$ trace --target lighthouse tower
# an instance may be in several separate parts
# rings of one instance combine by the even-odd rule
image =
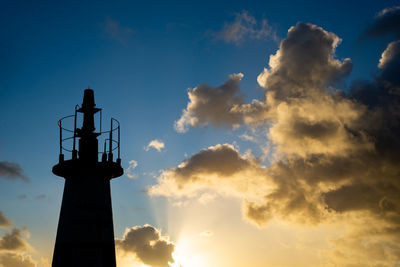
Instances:
[[[120,128],[117,120],[111,119],[111,130],[101,132],[101,109],[95,107],[94,94],[93,90],[87,88],[84,92],[83,102],[81,106],[76,105],[74,115],[63,117],[58,123],[60,130],[60,148],[59,163],[54,166],[52,170],[54,174],[65,178],[65,183],[63,196],[52,263],[52,267],[116,267],[112,211],[110,188],[110,182],[112,178],[120,177],[123,173],[120,156]],[[104,147],[102,152],[98,151],[98,139],[104,136]],[[73,119],[73,129],[69,129],[63,126],[68,119]],[[83,114],[82,128],[76,128],[77,120]],[[95,118],[100,117],[99,130],[95,133]],[[70,159],[64,159],[64,151],[70,152]],[[64,144],[73,141],[71,150]],[[116,161],[112,160],[114,151],[118,153]],[[76,151],[76,143],[79,139],[79,147]],[[72,135],[65,137],[65,133]],[[102,153],[100,161],[98,155]],[[117,137],[113,140],[113,135]]]

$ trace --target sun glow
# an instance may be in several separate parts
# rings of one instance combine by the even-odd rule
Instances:
[[[182,236],[178,241],[176,245],[173,255],[175,262],[170,266],[175,267],[198,267],[211,266],[210,260],[207,254],[200,251],[197,251],[196,247],[195,240],[189,236]]]
[[[120,267],[149,267],[149,266],[144,264],[133,255],[131,254],[123,254],[118,252],[118,249],[117,252],[117,266]]]

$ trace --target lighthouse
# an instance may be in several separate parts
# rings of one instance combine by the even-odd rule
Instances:
[[[52,267],[116,267],[112,209],[110,187],[110,180],[124,175],[120,157],[120,126],[118,120],[111,118],[110,129],[102,132],[102,110],[96,107],[93,89],[85,89],[82,105],[76,105],[74,114],[60,119],[58,123],[60,135],[59,152],[59,162],[52,168],[53,174],[65,178],[65,183],[54,251],[52,263]],[[67,120],[71,120],[72,128],[66,128]],[[77,123],[79,119],[83,122],[81,128],[77,128]],[[99,152],[99,140],[104,141],[101,147],[102,151]],[[95,122],[99,122],[97,132]],[[68,147],[66,143],[72,143],[72,147]],[[113,153],[117,153],[115,161]]]

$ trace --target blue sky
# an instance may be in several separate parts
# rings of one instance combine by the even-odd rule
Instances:
[[[255,156],[262,156],[262,148],[238,137],[249,130],[244,127],[234,130],[210,126],[194,128],[183,134],[175,131],[174,124],[180,117],[188,102],[187,90],[203,83],[216,87],[224,83],[230,74],[244,73],[239,90],[246,95],[245,102],[262,98],[263,90],[257,82],[257,77],[268,64],[268,58],[278,50],[280,41],[286,38],[288,29],[300,21],[312,23],[342,38],[334,56],[339,59],[351,58],[353,66],[352,74],[334,86],[347,92],[352,81],[359,79],[371,80],[378,71],[377,64],[391,37],[376,39],[362,39],[363,33],[382,9],[398,5],[399,1],[323,1],[150,1],[143,2],[128,1],[2,1],[0,11],[1,36],[0,41],[0,160],[18,163],[30,181],[0,179],[0,208],[19,228],[26,226],[31,234],[29,242],[37,251],[32,254],[38,262],[41,256],[51,259],[63,189],[63,180],[51,173],[51,167],[58,161],[58,119],[73,113],[74,105],[81,103],[84,89],[89,86],[94,89],[97,106],[103,108],[104,124],[113,116],[121,122],[122,167],[127,168],[130,160],[136,160],[138,165],[134,170],[135,180],[125,176],[112,181],[112,194],[115,235],[120,238],[127,227],[148,224],[160,228],[174,240],[173,228],[169,219],[168,200],[162,197],[150,197],[142,190],[154,184],[161,171],[178,165],[185,159],[205,148],[219,144],[237,144],[241,152],[251,149]],[[248,35],[234,43],[221,37],[225,25],[233,23],[237,15],[244,12],[253,17],[259,23],[265,18],[278,39],[268,34],[259,39]],[[154,149],[144,150],[149,142],[155,139],[165,142],[165,147],[159,152]],[[240,210],[234,215],[240,218]]]

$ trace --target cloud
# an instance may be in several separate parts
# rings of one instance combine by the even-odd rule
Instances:
[[[37,266],[36,262],[32,259],[30,255],[25,255],[25,253],[32,250],[32,248],[25,239],[23,235],[29,239],[30,234],[26,228],[21,229],[15,228],[10,232],[6,232],[0,239],[0,267],[6,267],[10,266],[15,267],[35,267]],[[0,211],[0,228],[5,228],[13,226],[13,222],[6,217],[3,212]]]
[[[398,74],[398,70],[400,67],[400,41],[395,41],[390,43],[382,54],[381,58],[378,65],[381,70],[380,74],[379,79],[387,83],[391,83],[392,93],[399,93],[398,85],[400,84],[400,78]],[[388,88],[389,84],[384,85]]]
[[[133,160],[132,160],[130,161],[129,162],[129,167],[125,170],[125,174],[126,174],[128,178],[133,179],[137,177],[137,176],[134,172],[134,170],[138,165],[137,161]]]
[[[391,64],[393,64],[394,59],[398,58],[399,57],[400,49],[400,41],[395,41],[397,42],[392,42],[390,43],[382,54],[380,61],[379,59],[379,63],[378,67],[383,70],[385,71],[386,70],[389,68],[390,70],[388,71],[393,72],[393,67],[398,67],[396,66],[391,66]]]
[[[21,179],[25,181],[27,181],[29,180],[25,175],[22,169],[19,164],[13,162],[1,161],[0,162],[0,178],[6,179],[9,180]]]
[[[224,145],[218,145],[202,151],[185,161],[178,167],[165,170],[159,179],[159,183],[148,192],[158,194],[171,195],[171,191],[191,193],[202,186],[213,187],[210,177],[228,177],[221,180],[230,188],[238,188],[235,179],[231,178],[237,175],[243,177],[243,169],[248,173],[256,172],[251,177],[263,177],[252,181],[256,184],[274,186],[274,191],[252,201],[246,198],[252,190],[235,190],[243,193],[245,217],[261,225],[275,216],[291,220],[314,223],[321,221],[326,215],[325,209],[326,205],[331,209],[338,206],[334,203],[336,190],[339,195],[341,186],[362,186],[357,193],[368,187],[366,177],[370,177],[371,182],[380,177],[387,177],[387,182],[394,183],[389,177],[395,176],[396,167],[383,156],[377,159],[379,142],[383,145],[388,136],[379,138],[384,129],[390,130],[385,135],[391,135],[390,131],[397,130],[396,107],[396,97],[385,97],[382,92],[394,90],[396,82],[388,73],[394,73],[397,60],[393,59],[396,45],[391,44],[384,53],[380,64],[381,74],[370,87],[390,85],[392,89],[378,89],[386,104],[370,109],[358,97],[364,88],[352,88],[353,93],[348,96],[332,87],[337,82],[348,75],[351,70],[352,65],[349,59],[337,60],[334,56],[335,49],[340,42],[340,38],[312,24],[299,23],[289,29],[287,38],[282,41],[276,54],[270,57],[269,66],[258,76],[258,81],[265,91],[265,97],[262,101],[256,100],[249,104],[237,103],[235,108],[227,104],[229,111],[242,118],[241,123],[249,126],[265,124],[269,127],[268,137],[274,146],[276,160],[268,166],[263,166],[257,161],[248,158],[243,165],[238,163],[243,157],[231,147]],[[197,110],[207,109],[207,101],[200,101],[189,93],[190,101],[181,119],[189,113],[192,121],[199,121]],[[202,117],[201,123],[190,125],[197,126],[215,122],[214,112],[206,120]],[[233,94],[223,97],[217,101],[228,104]],[[375,197],[383,197],[382,193],[377,192]],[[238,82],[234,93],[238,92]],[[223,120],[227,125],[231,120]],[[389,100],[394,103],[387,106]],[[376,204],[381,200],[374,199]],[[227,118],[223,115],[220,120]]]
[[[133,33],[132,29],[128,27],[121,26],[119,21],[113,20],[108,16],[107,16],[104,23],[101,23],[100,25],[105,35],[105,37],[111,40],[117,41],[123,45],[126,45],[127,42]]]
[[[233,43],[237,45],[247,40],[252,39],[271,39],[277,43],[278,39],[275,29],[270,25],[266,19],[264,19],[260,22],[256,22],[258,21],[244,9],[241,13],[236,13],[234,21],[230,23],[225,23],[224,27],[220,31],[212,34],[218,39],[223,40],[228,43]]]
[[[185,130],[187,126],[198,127],[210,124],[215,126],[236,127],[243,124],[253,130],[260,125],[268,129],[267,139],[272,145],[272,155],[267,165],[249,153],[242,154],[232,145],[220,144],[204,149],[185,160],[179,166],[165,169],[158,178],[158,183],[147,190],[150,195],[161,195],[177,199],[190,197],[197,198],[206,191],[233,195],[242,199],[244,218],[262,227],[274,218],[295,223],[313,225],[323,223],[346,222],[350,228],[348,235],[332,241],[338,254],[330,255],[333,261],[364,266],[359,262],[367,262],[371,265],[391,266],[390,262],[396,262],[400,238],[400,168],[398,162],[400,155],[400,81],[398,74],[400,60],[399,41],[391,42],[382,54],[377,75],[370,81],[353,82],[348,93],[335,89],[335,85],[348,75],[353,67],[350,59],[337,59],[334,51],[341,41],[338,36],[312,24],[300,22],[289,29],[287,38],[282,41],[277,52],[270,56],[269,65],[258,75],[258,82],[264,90],[264,97],[246,104],[238,96],[240,79],[229,79],[226,84],[232,84],[224,95],[221,87],[214,88],[203,84],[189,91],[189,104],[176,124]],[[222,109],[217,112],[210,110],[212,100]],[[382,264],[383,257],[390,257],[390,261]],[[380,255],[367,252],[373,250]]]
[[[28,233],[26,229],[20,229],[14,228],[11,232],[7,232],[3,237],[0,237],[0,251],[22,252],[30,251],[31,250],[31,246],[30,246],[22,235],[24,232],[28,237],[29,235],[29,231]]]
[[[150,141],[148,145],[145,148],[146,151],[149,151],[150,148],[154,148],[155,149],[159,152],[161,152],[161,151],[165,146],[164,142],[160,140],[156,139],[155,139],[151,141]]]
[[[386,266],[384,267],[396,266],[400,259],[400,241],[398,237],[398,229],[387,230],[386,225],[382,225],[382,221],[370,218],[367,224],[363,218],[366,214],[358,214],[360,219],[353,222],[351,229],[347,234],[335,239],[329,241],[334,246],[332,250],[324,252],[329,260],[328,266]]]
[[[160,176],[159,183],[149,190],[150,194],[170,195],[190,194],[202,188],[228,188],[243,199],[244,216],[261,226],[274,217],[310,223],[316,223],[324,218],[324,203],[320,200],[321,188],[309,188],[310,171],[314,176],[323,174],[324,168],[330,170],[332,162],[321,160],[320,155],[332,156],[349,153],[353,151],[371,149],[371,145],[362,134],[355,136],[348,130],[363,113],[365,108],[336,93],[332,95],[330,86],[348,74],[352,66],[349,59],[340,60],[334,59],[334,52],[340,40],[336,35],[311,24],[300,23],[289,29],[287,38],[282,41],[276,54],[270,57],[269,69],[265,69],[258,77],[258,81],[265,90],[265,98],[261,100],[253,100],[249,105],[239,101],[225,109],[240,119],[235,122],[250,125],[269,124],[268,136],[274,145],[277,153],[287,156],[266,167],[250,157],[246,159],[232,147],[227,145],[219,145],[200,152],[177,167],[168,169]],[[189,93],[190,102],[181,119],[189,113],[193,122],[198,119],[197,112],[192,111],[191,106],[195,106],[199,110],[208,110],[206,101],[199,101]],[[198,124],[192,123],[193,127],[215,122],[214,114],[219,117],[222,112],[215,112]],[[315,164],[321,162],[318,174],[313,174],[313,160]],[[232,94],[217,102],[229,103]],[[238,93],[239,79],[235,85],[234,93]],[[223,120],[226,125],[232,122],[228,120]],[[202,157],[203,161],[195,160]]]
[[[256,140],[254,136],[249,135],[246,133],[243,134],[238,137],[246,141],[256,142]]]
[[[187,196],[191,196],[202,189],[212,188],[216,190],[222,190],[240,194],[248,191],[257,184],[258,179],[263,179],[263,170],[256,159],[246,158],[239,153],[232,145],[226,144],[219,144],[203,150],[182,162],[178,167],[164,170],[158,179],[158,184],[149,188],[148,193],[151,195],[161,195],[174,197]],[[202,199],[204,194],[198,198]]]
[[[40,257],[42,258],[40,259],[42,267],[51,267],[51,263],[49,259],[44,257]]]
[[[9,253],[0,253],[0,267],[36,267],[37,265],[29,255],[25,256],[20,254],[7,252]]]
[[[370,201],[377,207],[382,198],[387,194],[389,203],[397,203],[396,190],[390,195],[387,187],[398,188],[395,180],[397,167],[392,163],[397,154],[398,110],[398,95],[396,90],[398,82],[395,75],[398,62],[397,43],[391,43],[383,54],[380,62],[381,74],[375,78],[375,83],[352,88],[352,93],[347,96],[331,86],[350,73],[351,65],[350,59],[338,60],[334,58],[334,52],[340,40],[336,35],[314,25],[303,23],[299,23],[289,29],[287,38],[283,40],[277,53],[270,57],[269,68],[264,70],[258,77],[259,84],[265,89],[265,97],[262,102],[254,102],[235,106],[235,112],[243,114],[243,122],[251,126],[258,123],[270,124],[268,136],[274,145],[275,152],[281,156],[264,171],[265,181],[272,181],[276,188],[275,192],[265,195],[265,199],[259,203],[245,200],[245,216],[261,225],[275,215],[287,218],[295,218],[297,214],[307,215],[298,217],[298,221],[319,222],[325,215],[324,207],[328,204],[328,208],[339,211],[336,194],[356,192],[354,198],[361,198],[344,204],[353,205],[352,210],[357,209],[356,201],[360,201],[372,209],[368,202],[362,202],[362,191],[372,187],[375,193]],[[170,168],[163,173],[159,181],[164,191],[158,191],[161,187],[154,187],[152,192],[168,195],[167,186],[183,191],[183,186],[190,188],[186,184],[200,184],[210,186],[207,177],[217,172],[209,168],[205,159],[196,166],[195,170],[202,170],[203,173],[186,171],[193,159],[189,159],[176,168]],[[360,97],[368,89],[373,96],[379,91],[381,103],[369,108]],[[231,156],[229,166],[234,166],[226,176],[230,177],[242,172],[236,170],[237,163]],[[212,159],[212,151],[218,149],[210,149],[208,154],[201,151],[194,159],[204,154],[216,162],[222,156]],[[259,103],[259,112],[246,112],[252,109],[253,103]],[[386,177],[384,184],[380,188],[376,183],[382,177]],[[202,109],[203,101],[195,101],[197,109]],[[263,167],[254,164],[248,169],[259,170]],[[212,123],[215,118],[210,117],[201,124]],[[192,112],[192,121],[197,119],[196,112]]]
[[[36,200],[40,200],[46,198],[46,195],[44,194],[39,194],[41,195],[37,195],[35,198]]]
[[[174,252],[175,245],[167,239],[169,238],[161,235],[161,231],[147,224],[142,227],[140,226],[136,226],[126,230],[122,239],[116,239],[116,247],[126,253],[130,253],[135,255],[140,261],[147,265],[155,267],[170,267],[169,263],[173,263],[172,253]]]
[[[334,58],[335,49],[341,40],[334,34],[314,25],[300,22],[296,26],[289,28],[288,37],[281,42],[280,47],[276,54],[270,56],[269,65],[258,77],[258,82],[265,90],[265,100],[254,100],[248,104],[244,104],[243,100],[244,96],[239,93],[240,80],[244,77],[241,73],[231,75],[225,84],[217,88],[202,84],[188,91],[189,102],[180,119],[175,122],[175,129],[179,132],[187,132],[187,125],[196,127],[211,124],[217,127],[226,127],[234,128],[243,123],[257,125],[273,122],[280,119],[290,119],[290,113],[298,113],[301,109],[305,109],[302,114],[312,110],[315,100],[322,107],[326,107],[322,111],[336,113],[337,109],[344,110],[340,115],[342,120],[352,120],[360,111],[356,110],[355,104],[340,97],[329,94],[330,86],[339,81],[350,73],[352,66],[350,59],[338,60]],[[329,127],[337,128],[337,120],[318,123],[305,117],[303,122],[299,121],[297,125],[298,130],[309,132],[316,130],[322,135],[330,131]],[[324,120],[329,114],[322,113],[319,120]],[[278,124],[276,130],[280,128]]]
[[[13,224],[13,223],[10,219],[9,220],[6,216],[1,210],[0,213],[0,228],[7,228],[12,226]]]
[[[237,95],[240,81],[243,77],[243,74],[239,73],[230,75],[228,81],[224,84],[218,87],[212,87],[205,84],[201,84],[194,88],[188,90],[188,96],[190,101],[179,120],[175,122],[175,130],[182,133],[187,131],[189,126],[203,126],[210,123],[217,127],[233,127],[243,122],[243,115],[233,111],[235,106],[243,104],[244,95]]]
[[[271,55],[269,62],[270,69],[266,69],[258,76],[258,81],[262,87],[274,91],[278,99],[284,99],[290,97],[294,97],[303,96],[314,91],[324,90],[324,86],[329,85],[348,75],[352,69],[352,65],[349,58],[341,61],[334,58],[335,49],[341,40],[338,36],[312,24],[300,22],[288,30],[287,38],[281,42],[279,49],[275,55]]]
[[[160,195],[176,198],[185,197],[202,198],[206,193],[201,192],[210,189],[222,194],[228,194],[242,198],[244,206],[244,215],[250,220],[259,225],[263,225],[274,217],[282,218],[294,221],[300,221],[314,223],[322,219],[323,205],[319,200],[318,194],[312,194],[311,188],[305,188],[288,170],[281,162],[269,168],[262,166],[260,162],[248,153],[244,156],[230,144],[220,144],[203,150],[182,162],[178,167],[165,170],[158,179],[158,184],[149,188],[148,193],[153,196]]]
[[[364,34],[368,37],[380,37],[388,35],[394,35],[398,39],[400,36],[400,6],[394,6],[396,7],[386,8],[381,11],[376,15],[375,20],[367,29]]]

